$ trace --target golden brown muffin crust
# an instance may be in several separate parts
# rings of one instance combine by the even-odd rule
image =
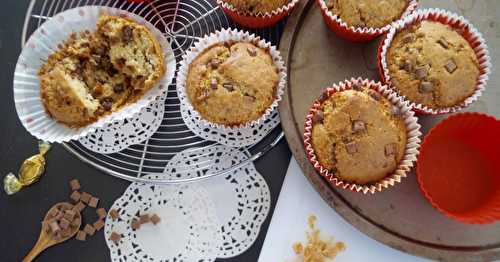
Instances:
[[[396,34],[386,55],[387,63],[392,84],[400,94],[412,101],[434,109],[451,107],[459,104],[474,93],[480,72],[476,54],[465,39],[448,25],[430,21],[424,21],[407,28]]]
[[[335,93],[321,104],[320,109],[313,117],[312,143],[315,153],[320,164],[341,179],[359,184],[365,184],[378,181],[396,169],[404,154],[407,140],[405,124],[399,109],[375,91],[366,87],[362,87],[357,90],[347,90]]]
[[[402,14],[408,6],[408,0],[326,0],[329,10],[340,17],[342,21],[346,22],[348,25],[356,27],[362,27],[379,28],[387,25],[400,18]]]
[[[223,1],[233,6],[235,9],[253,14],[263,13],[262,14],[271,12],[277,9],[286,5],[292,1],[290,0],[225,0]]]
[[[231,126],[243,124],[258,119],[274,101],[279,80],[278,68],[274,64],[271,56],[267,50],[259,48],[250,43],[237,42],[231,43],[227,42],[214,45],[208,48],[203,52],[190,64],[187,79],[186,88],[188,96],[195,110],[197,110],[203,118],[211,122]]]

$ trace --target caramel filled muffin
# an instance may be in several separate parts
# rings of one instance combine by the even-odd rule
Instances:
[[[49,115],[58,121],[71,127],[81,127],[96,121],[100,117],[117,110],[129,103],[134,102],[150,89],[162,78],[165,72],[162,50],[156,39],[147,28],[127,19],[111,16],[103,15],[98,20],[96,32],[83,32],[79,34],[72,34],[70,38],[59,46],[58,50],[49,56],[48,60],[39,71],[41,98],[45,108]]]
[[[292,1],[288,0],[225,0],[223,1],[233,6],[235,9],[253,14],[264,13],[268,13],[286,5]]]
[[[396,34],[388,50],[386,58],[392,85],[402,95],[413,102],[435,109],[451,107],[459,104],[474,93],[480,72],[478,60],[474,51],[466,40],[450,26],[437,22],[423,21]]]
[[[353,27],[362,27],[379,28],[387,25],[400,18],[407,7],[408,3],[408,0],[382,0],[378,1],[372,0],[325,0],[328,8],[334,15],[338,15],[342,21]]]
[[[279,81],[279,72],[268,50],[260,48],[251,43],[237,42],[228,42],[213,45],[205,50],[190,64],[186,84],[186,90],[190,101],[194,108],[205,119],[211,122],[230,126],[234,126],[247,123],[260,118],[271,105],[276,97],[276,91]]]
[[[407,140],[405,123],[399,108],[391,103],[376,91],[360,85],[356,85],[353,90],[347,90],[335,93],[329,97],[321,96],[321,105],[313,117],[312,132],[312,145],[319,163],[340,179],[359,184],[365,184],[379,181],[395,170],[404,156]]]

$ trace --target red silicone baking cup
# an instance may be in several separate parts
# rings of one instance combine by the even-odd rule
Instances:
[[[286,5],[273,11],[268,13],[264,13],[252,14],[253,13],[238,10],[233,6],[223,0],[217,0],[217,3],[230,18],[237,23],[246,27],[253,28],[262,28],[271,26],[275,24],[281,20],[288,15],[299,1],[300,0],[293,0]]]
[[[475,92],[461,103],[453,107],[433,109],[421,104],[410,101],[410,105],[414,110],[420,114],[429,115],[435,115],[453,113],[463,109],[470,105],[480,97],[485,88],[491,72],[491,65],[490,58],[486,43],[480,32],[467,20],[463,17],[445,10],[439,9],[423,9],[417,11],[400,21],[393,23],[392,27],[386,35],[383,41],[381,41],[378,50],[378,71],[383,82],[390,86],[394,86],[391,80],[386,60],[387,51],[396,33],[412,25],[421,21],[428,20],[446,24],[456,29],[469,43],[476,55],[479,63],[480,74],[478,78]]]
[[[500,121],[491,116],[478,113],[459,113],[451,116],[434,127],[425,138],[419,155],[416,169],[418,182],[421,190],[425,196],[435,208],[449,217],[465,223],[480,224],[492,223],[500,219]]]
[[[391,24],[386,25],[383,27],[378,28],[362,27],[357,27],[351,26],[342,20],[339,16],[332,13],[328,8],[326,2],[328,0],[317,0],[317,3],[321,10],[325,22],[333,32],[346,39],[355,42],[364,42],[372,40],[377,37],[387,32],[391,28]],[[418,1],[416,0],[409,1],[405,11],[402,14],[400,18],[401,19],[411,14],[418,6]]]
[[[306,117],[304,131],[304,145],[308,159],[314,167],[331,185],[363,194],[380,192],[400,182],[407,174],[411,169],[419,151],[421,131],[414,113],[405,101],[389,88],[379,82],[360,78],[351,78],[350,80],[346,80],[325,89],[323,92],[329,97],[337,92],[341,92],[345,90],[352,89],[352,85],[356,84],[368,87],[376,91],[400,109],[402,116],[404,119],[407,132],[407,143],[404,156],[394,171],[381,180],[370,184],[362,185],[345,181],[338,177],[320,164],[316,156],[315,151],[312,145],[312,118],[322,104],[319,100],[315,100]]]

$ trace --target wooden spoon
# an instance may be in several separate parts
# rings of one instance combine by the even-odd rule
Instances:
[[[38,240],[33,248],[23,260],[23,262],[30,262],[43,251],[49,247],[53,246],[53,245],[61,243],[73,237],[78,231],[81,225],[81,216],[80,212],[76,212],[75,219],[79,219],[79,224],[76,226],[70,225],[70,232],[71,232],[68,236],[64,237],[57,238],[52,232],[48,232],[42,228]],[[73,208],[72,204],[66,202],[62,202],[54,205],[47,213],[44,219],[44,223],[48,221],[52,218],[50,214],[52,213],[55,208],[61,210],[64,206],[67,210]]]

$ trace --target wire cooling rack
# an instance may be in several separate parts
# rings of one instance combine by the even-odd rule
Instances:
[[[188,179],[168,180],[144,178],[145,175],[160,175],[171,158],[177,153],[190,148],[194,150],[205,149],[219,145],[214,142],[203,140],[190,131],[181,118],[180,105],[176,92],[175,79],[169,87],[165,105],[165,111],[162,123],[158,130],[153,136],[143,143],[131,146],[118,153],[108,154],[100,154],[89,150],[77,141],[63,143],[63,147],[83,161],[108,174],[131,181],[160,184],[183,183],[229,173],[233,170],[259,158],[272,148],[283,138],[283,134],[279,126],[268,133],[262,141],[246,148],[250,153],[248,158],[222,171]],[[171,44],[178,63],[185,51],[199,39],[205,35],[223,28],[242,28],[230,20],[218,6],[214,0],[150,0],[133,2],[124,0],[31,0],[25,19],[22,38],[22,45],[39,26],[58,13],[73,8],[88,5],[96,5],[114,7],[129,11],[145,18],[163,32]],[[284,26],[284,21],[268,29],[256,30],[245,29],[277,45]],[[209,169],[210,162],[198,169]]]

